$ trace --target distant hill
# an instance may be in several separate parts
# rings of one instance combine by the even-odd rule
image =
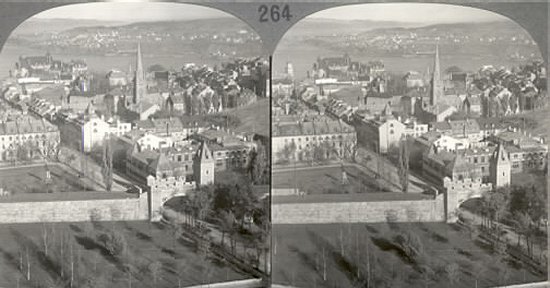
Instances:
[[[381,28],[400,27],[413,27],[418,26],[421,24],[408,22],[388,21],[356,20],[341,20],[321,18],[305,18],[293,26],[289,31],[285,37],[320,36],[325,36],[336,34],[354,34]]]
[[[463,34],[471,36],[469,37],[482,36],[501,36],[509,34],[525,33],[525,30],[517,24],[511,21],[498,21],[494,22],[463,23],[438,24],[416,27],[387,27],[379,28],[364,32],[363,34],[388,34],[406,31],[424,35],[437,34]]]
[[[214,33],[235,32],[243,29],[249,31],[253,31],[247,24],[236,18],[232,17],[225,17],[223,18],[197,19],[191,20],[164,21],[146,22],[138,22],[129,24],[117,25],[107,25],[103,24],[94,26],[90,25],[87,26],[74,28],[63,31],[63,33],[71,33],[71,34],[96,30],[107,29],[117,29],[143,31],[153,31],[157,33],[164,33],[181,34],[192,33],[196,34],[201,33]]]
[[[44,32],[53,32],[55,33],[79,27],[98,26],[112,26],[124,24],[123,22],[111,21],[86,20],[62,19],[52,19],[30,18],[24,22],[13,31],[13,35],[25,35]]]

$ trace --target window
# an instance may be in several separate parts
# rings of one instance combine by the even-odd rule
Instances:
[[[390,134],[394,134],[394,130],[392,130],[394,129],[390,130]]]
[[[473,160],[474,160],[474,164],[477,164],[478,162],[478,157],[474,157]]]

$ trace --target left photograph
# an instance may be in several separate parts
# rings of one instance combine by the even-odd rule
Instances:
[[[267,283],[270,267],[270,204],[269,59],[256,32],[240,19],[219,10],[195,5],[172,3],[89,3],[63,6],[39,13],[21,23],[0,46],[0,255],[0,287],[199,287],[220,283],[234,287],[261,287]]]

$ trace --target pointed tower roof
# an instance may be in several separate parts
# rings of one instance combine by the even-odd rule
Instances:
[[[436,44],[435,51],[434,63],[434,67],[433,76],[434,80],[436,79],[440,79],[440,69],[439,50],[439,46],[440,45]]]
[[[439,51],[439,47],[437,43],[435,49],[434,65],[432,77],[432,82],[431,105],[435,105],[438,103],[438,99],[444,96],[443,91],[443,84],[441,78]]]
[[[136,62],[137,60],[136,67],[136,77],[143,77],[144,76],[143,71],[143,65],[142,60],[141,47],[140,43],[138,43],[137,50],[137,57]],[[142,79],[144,78],[140,78]]]
[[[151,165],[153,167],[158,171],[162,171],[171,170],[172,168],[171,162],[165,154],[161,152],[158,157]]]
[[[94,101],[90,101],[87,106],[85,111],[87,115],[91,115],[95,114],[95,108],[93,102]]]
[[[199,150],[197,152],[197,159],[201,161],[201,162],[208,161],[213,161],[211,152],[210,151],[206,143],[206,142],[203,141],[201,146]]]
[[[390,116],[394,115],[392,113],[392,109],[390,103],[386,103],[386,104],[382,112],[383,115],[386,116]]]
[[[493,155],[494,159],[497,163],[501,162],[505,162],[509,161],[508,154],[505,150],[504,147],[505,146],[501,143],[499,143],[498,146]]]
[[[453,160],[450,164],[451,171],[465,171],[470,169],[472,167],[471,166],[466,160],[463,153],[457,153],[456,154]]]

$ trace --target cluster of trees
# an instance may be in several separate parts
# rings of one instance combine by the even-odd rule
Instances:
[[[314,283],[319,278],[328,285],[332,281],[338,281],[336,278],[332,279],[332,275],[338,275],[333,270],[345,267],[349,271],[346,275],[354,287],[405,287],[413,281],[422,281],[427,288],[435,283],[444,280],[452,286],[460,281],[461,269],[457,263],[444,261],[428,256],[418,233],[418,227],[409,227],[393,225],[388,222],[390,231],[387,238],[374,240],[367,235],[365,239],[359,229],[351,224],[340,226],[333,239],[320,239],[315,243],[317,247],[315,254],[309,256],[308,261],[315,271]],[[384,245],[388,249],[396,252],[397,258],[385,256],[377,246]],[[420,277],[414,276],[399,268],[400,265],[411,265],[413,270],[420,273]],[[277,236],[274,240],[274,253],[276,253],[277,244],[280,240]],[[475,275],[476,279],[480,278],[484,272]],[[291,285],[298,285],[298,283],[291,283]]]
[[[269,231],[268,206],[267,201],[261,202],[254,194],[251,182],[246,175],[236,172],[232,172],[225,182],[200,187],[192,192],[187,199],[183,199],[176,206],[171,208],[186,215],[184,223],[198,233],[201,239],[198,245],[199,252],[208,253],[209,248],[212,243],[207,234],[208,230],[207,225],[215,225],[222,234],[219,245],[223,248],[228,244],[230,253],[234,255],[240,254],[237,247],[241,246],[247,262],[258,266],[262,253],[267,258],[267,242]],[[256,251],[251,255],[249,250]]]
[[[543,189],[539,189],[534,185],[530,186],[515,186],[500,188],[496,190],[485,194],[482,199],[482,228],[495,234],[499,243],[503,227],[500,223],[510,224],[514,231],[518,236],[517,246],[525,248],[528,256],[534,258],[534,245],[538,244],[540,255],[537,256],[542,260],[547,248],[544,224],[547,220],[547,195]],[[524,240],[524,245],[522,245],[522,237]]]
[[[45,158],[55,161],[59,160],[58,159],[60,150],[59,143],[54,141],[42,140],[38,141],[34,140],[28,140],[9,146],[5,153],[5,159],[13,163],[18,162],[22,162],[24,163]]]
[[[46,224],[42,224],[41,233],[40,244],[36,245],[30,238],[20,239],[20,250],[16,259],[18,269],[21,274],[17,275],[17,285],[24,283],[36,283],[45,284],[36,281],[45,281],[42,279],[34,279],[38,270],[37,265],[46,263],[52,274],[46,285],[49,287],[89,287],[83,285],[91,280],[86,270],[83,255],[70,231],[64,227],[58,227],[53,224]]]
[[[312,163],[315,162],[321,162],[333,160],[341,160],[355,161],[357,156],[358,146],[356,139],[352,138],[342,138],[339,142],[326,140],[316,143],[311,143],[305,146],[301,149],[298,148],[295,142],[286,143],[281,150],[277,152],[277,158],[280,163],[287,163],[291,161]]]
[[[270,172],[270,166],[269,157],[265,146],[258,141],[256,143],[256,148],[251,150],[249,154],[248,161],[246,167],[246,171],[249,176],[253,184],[260,185],[265,185],[269,184]]]

